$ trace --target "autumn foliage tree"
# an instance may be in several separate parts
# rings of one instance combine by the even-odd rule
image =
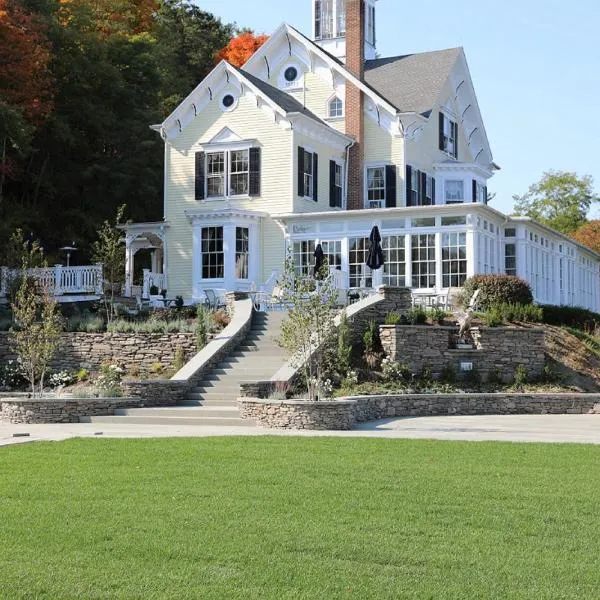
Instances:
[[[217,54],[217,61],[224,60],[237,67],[242,67],[249,59],[267,40],[269,36],[265,34],[257,35],[251,32],[244,32],[232,39],[227,46],[220,50]]]
[[[23,154],[29,143],[34,130],[45,119],[52,109],[53,105],[52,77],[49,70],[49,65],[51,57],[50,44],[43,21],[38,15],[27,13],[17,0],[0,0],[0,203],[2,203],[4,186],[7,177],[15,176],[16,167],[15,162],[11,155],[15,153]]]
[[[575,231],[572,236],[575,240],[597,252],[600,253],[600,218],[587,223]]]

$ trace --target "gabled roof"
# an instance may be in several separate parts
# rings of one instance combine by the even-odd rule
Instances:
[[[350,139],[330,126],[315,114],[308,110],[296,99],[243,70],[233,66],[225,61],[221,61],[209,74],[180,104],[160,125],[151,126],[155,130],[160,131],[162,136],[167,138],[178,134],[213,97],[213,86],[219,86],[219,80],[225,79],[229,82],[231,75],[255,94],[260,97],[277,113],[284,118],[293,118],[299,115],[317,123],[329,132],[338,137]]]
[[[415,112],[427,117],[440,97],[444,85],[447,81],[456,62],[462,51],[461,47],[442,50],[365,61],[364,77],[366,82],[389,101],[401,112]]]
[[[242,69],[237,69],[245,79],[246,79],[267,96],[287,113],[299,113],[317,121],[322,124],[329,126],[319,117],[310,111],[297,100],[290,95],[274,87]]]

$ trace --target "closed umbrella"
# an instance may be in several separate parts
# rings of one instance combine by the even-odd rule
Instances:
[[[315,261],[314,272],[314,277],[317,279],[322,279],[323,275],[322,271],[325,259],[325,256],[321,244],[317,244],[314,254]]]
[[[381,243],[381,236],[378,228],[375,224],[372,229],[369,237],[370,245],[369,252],[367,257],[366,264],[370,269],[375,270],[381,268],[384,264],[384,255]]]

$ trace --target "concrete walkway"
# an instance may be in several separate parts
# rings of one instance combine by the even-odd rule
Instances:
[[[355,429],[347,432],[270,430],[253,427],[233,427],[97,423],[33,425],[0,424],[0,445],[43,440],[61,440],[76,437],[108,437],[113,438],[176,437],[241,436],[273,435],[284,436],[320,436],[402,438],[452,440],[530,442],[562,442],[600,444],[600,415],[512,415],[508,416],[462,416],[428,417],[393,419],[360,425]],[[29,437],[13,437],[27,432]]]

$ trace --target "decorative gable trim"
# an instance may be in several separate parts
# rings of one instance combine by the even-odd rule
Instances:
[[[212,138],[209,143],[213,144],[224,143],[239,142],[244,141],[239,136],[230,129],[228,127],[224,127],[221,131]]]

